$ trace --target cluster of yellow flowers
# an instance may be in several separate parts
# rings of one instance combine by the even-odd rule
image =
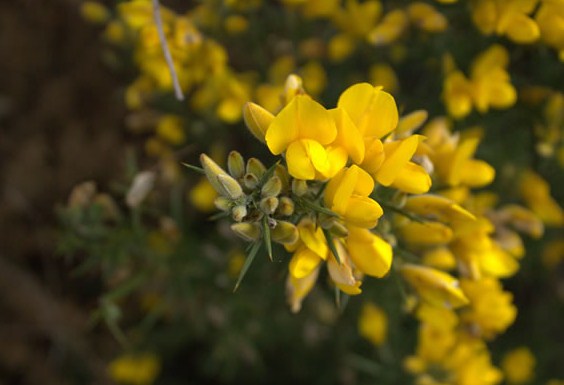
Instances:
[[[457,0],[442,0],[438,6],[416,0],[388,10],[378,0],[281,0],[277,10],[325,22],[334,28],[324,41],[316,36],[292,43],[283,41],[276,57],[262,75],[239,73],[229,66],[227,50],[203,31],[215,27],[235,37],[248,31],[250,15],[265,5],[259,0],[207,0],[182,16],[161,6],[165,34],[182,90],[187,94],[191,112],[211,115],[230,125],[242,119],[251,133],[278,159],[268,166],[253,156],[245,160],[239,151],[231,151],[223,168],[217,154],[200,155],[202,178],[190,194],[193,203],[201,209],[218,208],[222,217],[231,217],[233,232],[250,244],[246,259],[231,270],[238,271],[237,289],[262,246],[272,261],[276,254],[271,242],[279,244],[290,254],[286,287],[290,309],[297,313],[324,271],[338,296],[360,294],[365,276],[381,278],[394,273],[410,288],[406,306],[419,322],[416,352],[404,360],[404,365],[420,385],[494,385],[504,378],[530,379],[534,360],[528,351],[508,357],[501,370],[493,365],[487,344],[513,324],[518,313],[511,293],[504,289],[501,280],[516,275],[525,252],[522,234],[538,240],[547,226],[561,227],[564,223],[564,211],[551,195],[548,183],[532,170],[522,172],[516,189],[528,208],[514,203],[497,206],[498,197],[489,191],[474,191],[491,185],[497,171],[487,162],[474,158],[484,132],[480,127],[453,131],[451,119],[439,116],[428,121],[427,111],[419,110],[400,116],[393,94],[399,86],[394,70],[383,62],[370,66],[371,83],[358,82],[340,93],[333,109],[316,102],[329,83],[323,62],[340,63],[362,48],[395,44],[415,27],[427,36],[448,30],[450,22],[441,11]],[[114,16],[94,3],[86,2],[82,12],[90,19],[104,22],[106,39],[124,46],[131,46],[139,75],[125,90],[126,105],[135,112],[128,123],[135,127],[136,117],[148,118],[155,130],[145,144],[148,153],[162,158],[173,175],[180,173],[172,149],[186,143],[188,134],[182,117],[171,113],[156,113],[151,105],[173,89],[174,79],[162,53],[151,3],[146,0],[121,1]],[[483,116],[492,109],[508,109],[516,104],[518,96],[527,102],[526,92],[518,93],[509,73],[510,54],[503,45],[495,43],[478,55],[465,73],[450,54],[443,55],[444,76],[442,98],[448,115],[459,122],[475,110]],[[559,59],[564,61],[564,2],[557,0],[470,0],[471,18],[481,33],[506,36],[515,43],[542,42],[559,52]],[[539,139],[536,150],[544,157],[556,156],[564,166],[564,98],[561,92],[544,90],[545,112],[534,132]],[[359,319],[359,333],[377,346],[386,341],[387,319],[384,310],[367,301]],[[547,264],[557,264],[564,248],[560,240],[547,251]],[[402,57],[405,48],[397,44],[390,57]]]

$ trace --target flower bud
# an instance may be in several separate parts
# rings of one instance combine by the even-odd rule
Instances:
[[[296,242],[299,237],[299,233],[297,227],[293,224],[289,222],[285,221],[278,221],[277,225],[271,232],[272,240],[279,243],[286,244],[292,244]]]
[[[247,241],[254,241],[258,240],[261,234],[260,227],[255,223],[242,222],[240,223],[235,223],[231,225],[231,228],[238,236]]]
[[[452,276],[446,273],[432,268],[411,264],[406,264],[400,267],[400,271],[405,280],[412,285],[423,299],[432,304],[438,306],[443,306],[449,308],[457,308],[466,305],[469,301],[460,287],[459,281]]]
[[[247,214],[247,209],[245,205],[238,205],[232,208],[232,217],[236,222],[240,222],[244,219]]]
[[[330,232],[337,237],[346,237],[348,234],[348,230],[346,226],[341,222],[337,220],[333,220],[330,228],[329,229]]]
[[[283,165],[278,164],[275,169],[275,170],[274,174],[279,178],[282,184],[282,190],[285,191],[290,187],[290,177],[286,167],[282,166]]]
[[[217,176],[217,179],[223,188],[226,193],[228,197],[234,200],[240,198],[244,195],[243,190],[240,184],[232,177],[227,174],[221,174]]]
[[[255,158],[251,158],[247,161],[247,165],[246,169],[247,173],[252,174],[260,181],[260,180],[266,171],[266,168],[261,161]]]
[[[233,177],[237,179],[242,178],[245,173],[245,165],[244,160],[242,156],[239,152],[235,151],[231,151],[228,156],[228,160],[227,161],[229,174]]]
[[[276,209],[278,206],[279,202],[278,198],[274,197],[268,197],[262,199],[259,204],[260,208],[264,213],[268,215],[274,213]]]
[[[222,196],[218,196],[214,201],[214,204],[216,208],[222,211],[226,211],[230,210],[230,200]]]
[[[249,190],[253,190],[258,186],[259,182],[258,178],[254,175],[249,173],[243,177],[243,183],[245,187]]]
[[[292,191],[296,196],[300,197],[304,195],[308,192],[308,188],[307,183],[305,180],[297,179],[293,179],[292,182]]]
[[[209,157],[205,154],[201,154],[200,159],[201,164],[203,168],[207,178],[217,192],[221,195],[225,196],[229,196],[223,185],[219,182],[218,177],[220,175],[227,175],[227,172],[218,165]]]
[[[282,216],[290,216],[294,213],[295,205],[293,201],[288,197],[281,197],[279,199],[278,214]]]
[[[274,119],[274,115],[262,107],[252,102],[249,102],[244,105],[243,110],[243,115],[244,121],[247,127],[252,134],[259,140],[263,143],[265,143],[265,138],[266,132],[270,124]]]
[[[300,94],[304,94],[305,92],[303,88],[303,82],[302,78],[294,74],[290,74],[287,78],[285,84],[284,92],[286,104],[290,102],[295,96]]]
[[[275,197],[279,195],[281,191],[282,185],[282,183],[279,177],[275,176],[273,176],[264,184],[261,190],[261,195],[264,197]]]

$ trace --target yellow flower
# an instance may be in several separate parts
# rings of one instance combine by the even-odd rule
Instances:
[[[363,304],[363,305],[358,322],[358,327],[360,335],[375,345],[378,346],[382,345],[385,341],[387,336],[388,322],[387,314],[377,305],[367,302]]]
[[[481,32],[487,35],[494,33],[498,35],[506,35],[508,38],[517,43],[531,43],[537,40],[540,34],[539,28],[536,22],[529,16],[536,7],[538,0],[477,0],[472,3],[472,17],[474,22]]]
[[[325,146],[334,141],[337,135],[337,129],[330,113],[321,105],[305,95],[297,95],[292,100],[274,119],[268,128],[265,138],[268,147],[273,154],[278,155],[285,151],[288,170],[293,177],[306,180],[330,178],[334,175],[335,169],[334,164],[341,161],[340,154],[335,154],[326,150]]]
[[[374,85],[382,85],[383,89],[393,94],[397,93],[399,89],[399,81],[397,76],[394,70],[390,65],[383,63],[378,63],[370,67],[369,73],[370,83]]]
[[[159,119],[156,130],[157,135],[162,139],[167,142],[173,145],[180,145],[184,143],[186,139],[186,136],[183,127],[183,123],[181,118],[177,116],[173,115],[165,115]]]
[[[535,358],[529,349],[525,347],[521,347],[512,350],[504,355],[501,364],[502,369],[505,375],[505,377],[508,383],[517,385],[526,383],[532,380],[534,376]]]
[[[151,385],[160,371],[160,362],[157,356],[151,353],[144,353],[133,355],[129,354],[123,355],[117,358],[110,363],[108,369],[110,377],[115,381],[122,384],[135,385]]]
[[[563,25],[564,21],[564,4],[560,1],[551,1],[543,0],[535,16],[535,20],[540,28],[541,40],[546,44],[557,50],[559,54],[560,61],[564,61],[564,29]]]
[[[429,138],[428,143],[434,151],[428,155],[434,165],[436,174],[444,184],[451,186],[458,186],[462,185],[472,187],[482,187],[490,183],[493,179],[495,175],[495,169],[485,162],[480,160],[472,159],[475,153],[482,136],[481,130],[478,129],[468,130],[460,137],[450,134],[444,125],[436,124],[430,124],[422,132]]]
[[[196,185],[190,190],[189,195],[189,199],[192,204],[199,210],[203,212],[210,212],[214,210],[215,206],[214,202],[218,195],[216,191],[209,181],[203,176]]]
[[[563,210],[556,200],[553,199],[550,193],[550,185],[538,174],[531,170],[526,170],[523,174],[520,181],[520,190],[523,198],[532,210],[546,225],[553,226],[562,226],[564,223],[564,212]]]
[[[430,4],[416,1],[411,3],[407,8],[407,13],[412,23],[423,30],[429,32],[436,33],[445,31],[448,26],[448,20]]]
[[[383,211],[380,205],[375,201],[369,197],[374,188],[374,182],[370,175],[356,165],[354,165],[349,168],[344,168],[331,179],[327,185],[325,192],[324,199],[325,205],[335,213],[341,216],[345,223],[365,228],[372,228],[377,224],[378,218],[382,216]]]
[[[515,320],[517,313],[517,308],[512,304],[513,297],[511,293],[503,291],[502,287],[499,281],[493,278],[484,278],[477,280],[461,279],[460,285],[464,293],[469,300],[470,304],[461,312],[461,319],[465,322],[472,323],[476,328],[476,332],[484,338],[489,339],[500,333],[505,331]]]
[[[509,60],[507,51],[501,45],[493,45],[477,57],[472,64],[470,78],[466,78],[464,74],[455,68],[449,68],[453,65],[447,61],[447,72],[444,82],[443,98],[450,115],[458,119],[467,116],[471,111],[473,106],[482,114],[487,112],[491,107],[499,109],[509,108],[516,102],[517,96],[516,90],[511,83],[509,74],[506,70]]]

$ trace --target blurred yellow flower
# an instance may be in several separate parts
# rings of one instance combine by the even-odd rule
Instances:
[[[384,310],[378,306],[372,303],[367,302],[363,304],[358,323],[359,334],[366,339],[375,345],[378,346],[382,345],[386,340],[388,327],[388,319]]]
[[[159,372],[161,364],[159,359],[154,353],[143,353],[139,354],[126,354],[118,357],[111,362],[108,368],[109,375],[116,383],[131,385],[149,385],[153,383]]]
[[[518,385],[526,383],[532,380],[534,376],[534,369],[536,361],[534,356],[530,350],[526,347],[520,347],[515,349],[514,349],[504,355],[501,363],[501,367],[504,373],[506,381],[510,384]]]

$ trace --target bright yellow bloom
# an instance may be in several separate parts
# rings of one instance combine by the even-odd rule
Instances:
[[[534,376],[534,369],[536,361],[534,356],[527,347],[521,347],[512,350],[504,355],[501,364],[506,379],[509,384],[517,385],[526,383],[532,380]]]
[[[520,190],[523,198],[534,213],[538,215],[545,224],[551,226],[561,226],[564,222],[564,212],[556,200],[551,196],[549,184],[538,174],[531,170],[526,170],[523,174],[520,181]]]
[[[491,183],[495,175],[495,169],[485,162],[480,160],[472,159],[475,153],[482,136],[481,130],[468,130],[461,136],[450,134],[447,127],[443,124],[438,124],[437,121],[426,126],[422,133],[428,138],[427,143],[434,151],[428,155],[434,165],[436,174],[443,183],[452,186],[458,186],[462,185],[472,187],[481,187]]]
[[[505,331],[514,321],[518,312],[512,302],[513,298],[512,294],[503,290],[499,281],[492,278],[483,278],[479,280],[475,280],[462,279],[460,282],[461,287],[470,302],[469,306],[462,310],[461,319],[465,322],[472,323],[476,328],[477,333],[487,339],[491,339],[496,335]]]
[[[382,345],[385,341],[387,336],[388,322],[387,316],[384,310],[378,306],[371,303],[367,302],[364,303],[359,317],[358,324],[359,334],[366,339],[375,345],[378,346]]]
[[[346,160],[346,156],[343,163],[342,154],[327,151],[325,146],[334,141],[337,135],[337,128],[331,114],[321,105],[305,95],[297,95],[275,118],[269,126],[265,138],[268,147],[273,154],[278,155],[285,151],[289,174],[298,179],[310,180],[315,179],[324,179],[332,177],[336,171],[335,163],[340,163],[343,167]]]
[[[113,380],[120,384],[137,385],[151,385],[160,371],[160,361],[156,355],[149,353],[143,353],[145,354],[129,355],[122,355],[111,362],[108,367],[109,375]]]
[[[369,197],[374,188],[374,182],[368,173],[354,165],[349,168],[344,168],[331,179],[326,188],[324,198],[325,205],[335,213],[342,217],[345,223],[364,228],[372,228],[377,224],[378,218],[383,215],[383,211],[380,205],[375,201]]]
[[[503,109],[511,107],[516,101],[517,95],[515,88],[511,85],[509,73],[505,70],[509,61],[507,51],[501,45],[493,45],[477,57],[472,64],[470,78],[466,78],[462,72],[447,65],[447,74],[444,81],[443,96],[449,114],[458,119],[467,116],[471,111],[473,106],[482,114],[487,112],[490,108]]]
[[[536,7],[538,0],[477,0],[472,3],[472,17],[474,22],[481,32],[487,35],[494,33],[498,35],[505,35],[514,42],[523,44],[534,42],[540,37],[539,25],[529,16]]]

